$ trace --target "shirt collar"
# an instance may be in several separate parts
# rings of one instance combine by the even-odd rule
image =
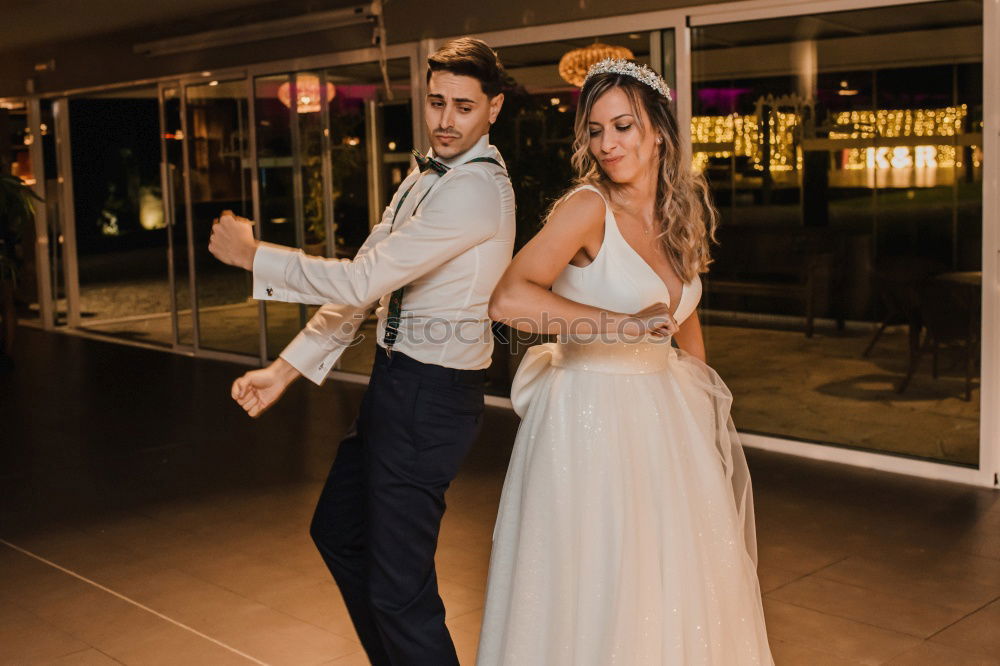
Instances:
[[[477,157],[485,156],[490,154],[492,149],[489,139],[489,134],[484,134],[473,146],[466,151],[454,157],[446,159],[437,157],[434,154],[433,148],[428,151],[428,155],[432,156],[439,161],[449,167],[454,167]]]

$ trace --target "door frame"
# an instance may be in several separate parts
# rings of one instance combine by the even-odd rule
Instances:
[[[28,98],[26,102],[28,121],[28,130],[33,139],[29,149],[29,153],[35,180],[32,190],[42,200],[34,202],[35,257],[40,323],[43,328],[50,329],[55,326],[55,305],[52,278],[51,252],[60,242],[59,236],[52,240],[48,220],[50,214],[46,206],[46,189],[47,185],[43,143],[44,139],[41,132],[41,100],[37,98]]]
[[[164,215],[167,226],[167,256],[170,314],[172,333],[172,349],[189,349],[189,346],[180,344],[179,333],[179,317],[176,294],[176,278],[174,230],[177,224],[177,213],[175,203],[176,195],[170,170],[166,133],[166,92],[170,89],[176,89],[179,95],[178,102],[181,106],[180,115],[183,123],[183,100],[180,83],[173,81],[166,81],[157,83],[158,112],[160,135],[161,162],[160,167],[161,187]]]

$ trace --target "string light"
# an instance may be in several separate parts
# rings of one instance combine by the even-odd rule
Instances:
[[[967,104],[936,109],[892,109],[843,111],[833,117],[834,125],[853,129],[829,132],[829,139],[864,139],[921,137],[929,139],[928,143],[911,146],[852,147],[843,149],[840,169],[949,168],[962,166],[961,155],[954,144],[954,138],[962,134],[968,113]],[[756,115],[731,114],[723,116],[696,116],[692,118],[691,133],[694,146],[693,167],[698,170],[704,170],[712,158],[746,157],[754,170],[763,171],[761,124]],[[797,113],[776,111],[767,115],[771,171],[792,171],[802,168],[802,150],[800,134],[800,118]],[[973,167],[981,164],[981,151],[972,145]],[[935,139],[948,141],[939,144]]]

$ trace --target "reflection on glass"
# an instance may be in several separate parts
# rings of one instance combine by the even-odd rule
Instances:
[[[330,137],[330,151],[335,251],[338,256],[352,257],[381,215],[389,199],[408,171],[413,141],[408,59],[401,59],[388,62],[392,99],[386,94],[378,66],[374,63],[333,68],[326,72],[327,80],[336,87],[336,95],[331,99],[328,118]],[[378,156],[374,164],[369,160],[372,154]]]
[[[181,92],[179,87],[171,86],[164,89],[162,95],[162,107],[163,121],[161,145],[166,165],[166,180],[165,213],[171,236],[170,251],[170,261],[173,267],[176,329],[178,344],[187,347],[193,346],[194,340],[190,274],[191,268],[189,254],[183,174],[183,129],[181,113]]]
[[[693,30],[693,164],[707,176],[721,214],[718,246],[703,301],[710,360],[734,391],[736,421],[749,431],[972,464],[978,462],[978,292],[981,275],[982,120],[981,3],[955,1],[823,15],[701,27]]]
[[[392,100],[386,92],[378,64],[370,63],[337,67],[318,72],[299,72],[258,78],[255,83],[258,158],[261,199],[261,229],[264,240],[304,249],[309,254],[353,258],[408,169],[413,146],[408,59],[389,60],[388,69]],[[280,303],[266,303],[268,354],[273,359],[296,334],[315,309]],[[374,316],[363,325],[355,344],[342,355],[339,368],[343,370],[368,374],[374,355]]]
[[[159,101],[155,86],[72,98],[69,107],[74,207],[83,327],[145,342],[170,345],[173,340],[167,259],[168,229],[165,221],[160,176]]]
[[[186,87],[186,123],[185,136],[189,174],[188,192],[195,262],[195,272],[198,342],[201,348],[253,355],[259,354],[259,320],[257,304],[251,299],[252,279],[248,271],[222,264],[209,254],[207,247],[213,221],[224,210],[232,210],[236,215],[252,218],[248,145],[246,84],[242,81],[211,82]]]
[[[255,105],[261,213],[261,238],[266,241],[292,247],[305,248],[312,254],[325,254],[322,196],[321,135],[318,118],[321,107],[320,81],[316,74],[302,72],[257,78],[255,82]],[[265,302],[268,354],[275,357],[306,321],[306,306],[277,302]],[[306,227],[311,227],[310,239],[306,239]],[[304,219],[308,208],[310,215],[308,222]],[[307,192],[317,201],[311,202]]]

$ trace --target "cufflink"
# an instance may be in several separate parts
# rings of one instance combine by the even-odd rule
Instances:
[[[266,288],[266,293],[268,296],[272,296],[273,294],[273,290],[271,287],[267,287],[269,288]]]
[[[318,365],[318,369],[320,370],[324,369],[325,365],[326,364],[322,362]]]

